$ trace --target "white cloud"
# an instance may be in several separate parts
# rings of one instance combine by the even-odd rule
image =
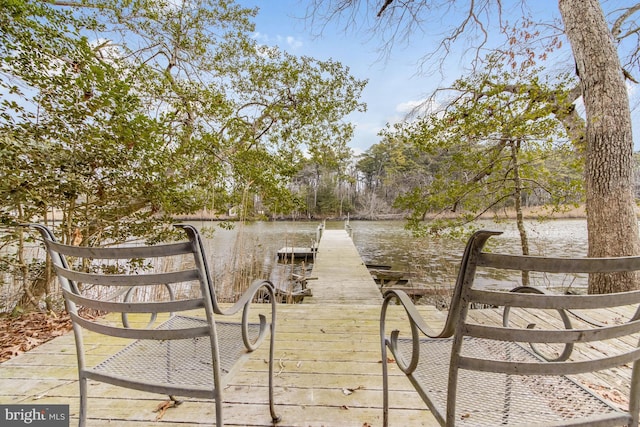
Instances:
[[[292,50],[301,48],[303,46],[303,42],[299,39],[293,36],[283,36],[279,35],[272,37],[267,34],[256,32],[252,35],[254,39],[261,44],[268,45],[275,45],[279,46],[283,48],[287,48]]]
[[[268,35],[259,32],[255,32],[253,35],[253,38],[257,41],[263,44],[267,44],[269,43],[269,39]]]
[[[355,126],[353,138],[349,145],[354,151],[356,155],[360,154],[367,150],[370,146],[379,142],[380,138],[378,134],[385,126],[385,123],[373,120],[370,117],[364,120],[351,119],[351,123]]]
[[[408,116],[418,116],[427,114],[431,114],[437,110],[438,104],[434,99],[425,98],[417,100],[412,100],[400,103],[396,105],[396,112],[403,113]]]
[[[422,108],[424,104],[425,100],[424,99],[422,100],[412,100],[400,103],[396,105],[395,111],[401,113],[407,114],[412,113],[417,109],[415,108]]]
[[[303,46],[303,42],[296,38],[292,36],[287,36],[286,39],[287,44],[293,49],[295,49],[299,48]]]

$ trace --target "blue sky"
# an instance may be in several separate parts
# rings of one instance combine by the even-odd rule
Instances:
[[[324,60],[330,58],[350,67],[351,73],[357,78],[370,80],[363,92],[361,100],[367,104],[367,112],[353,114],[346,118],[356,125],[355,136],[350,145],[357,155],[379,141],[378,133],[386,124],[399,121],[416,105],[440,85],[451,82],[464,74],[465,63],[461,56],[454,53],[450,56],[443,75],[438,73],[427,75],[417,73],[417,62],[437,42],[439,29],[434,29],[434,35],[415,33],[408,43],[394,45],[393,51],[383,59],[380,58],[381,39],[363,31],[345,31],[343,23],[331,22],[322,29],[322,34],[318,37],[319,28],[303,18],[308,2],[300,0],[238,0],[243,6],[258,6],[260,10],[256,19],[256,37],[260,43],[278,46],[296,55],[305,55]],[[532,15],[537,17],[541,13],[558,13],[557,0],[536,0],[528,3],[534,8]],[[640,112],[635,107],[639,102],[636,87],[630,87],[632,112],[634,124],[634,140],[639,141],[640,124]],[[628,4],[628,0],[605,0],[605,5],[614,8]],[[514,16],[521,16],[521,10],[517,9]],[[634,148],[639,149],[637,141]]]
[[[277,45],[293,54],[310,56],[322,60],[330,58],[339,61],[350,68],[351,74],[360,79],[368,79],[369,81],[363,92],[361,100],[367,104],[367,112],[351,114],[347,119],[356,124],[355,137],[350,145],[357,155],[379,141],[377,134],[388,122],[394,122],[403,118],[413,105],[437,86],[438,78],[415,75],[417,57],[415,49],[398,47],[398,51],[385,60],[379,60],[379,43],[375,40],[367,40],[367,34],[347,32],[337,25],[330,25],[324,29],[322,36],[313,36],[317,29],[311,30],[310,23],[300,18],[305,12],[304,6],[297,0],[242,0],[242,4],[248,6],[258,6],[260,11],[256,19],[256,36],[261,43]]]

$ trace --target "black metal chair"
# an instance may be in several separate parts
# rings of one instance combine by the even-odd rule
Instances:
[[[218,305],[200,235],[191,225],[178,225],[188,234],[188,241],[160,245],[104,248],[72,246],[58,243],[50,229],[40,224],[29,224],[41,233],[56,270],[73,324],[78,362],[80,393],[79,426],[85,426],[87,417],[88,379],[132,389],[168,395],[173,401],[175,396],[215,399],[216,425],[223,426],[222,391],[227,378],[245,356],[259,346],[270,330],[268,386],[268,397],[272,422],[278,422],[273,399],[273,374],[276,309],[273,285],[268,281],[257,279],[233,306],[225,311]],[[127,339],[128,344],[97,365],[88,365],[84,342],[87,333]],[[248,323],[251,302],[264,293],[270,296],[271,312],[270,322],[261,314],[258,323]],[[242,311],[242,322],[221,321],[223,317]],[[105,317],[103,313],[120,313],[121,320]]]

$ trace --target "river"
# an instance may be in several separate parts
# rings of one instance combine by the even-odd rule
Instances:
[[[415,237],[405,229],[403,221],[350,221],[353,240],[365,263],[390,266],[392,270],[405,271],[410,279],[409,286],[448,289],[454,284],[460,258],[466,242],[464,238],[453,238]],[[253,265],[250,270],[258,277],[269,278],[275,282],[285,282],[291,270],[288,265],[284,267],[277,262],[277,250],[286,246],[309,247],[316,235],[319,222],[255,222],[237,225],[231,230],[219,228],[215,222],[191,222],[202,230],[213,229],[213,234],[207,233],[206,243],[208,255],[214,271],[220,274],[225,271],[238,270],[241,263],[250,260]],[[556,256],[585,256],[587,252],[586,220],[572,219],[540,222],[532,221],[527,224],[531,253],[535,255]],[[518,232],[513,222],[480,221],[473,225],[477,228],[502,231],[502,235],[491,238],[487,249],[497,252],[521,253]],[[503,288],[513,288],[515,277],[488,275],[479,275],[478,282],[480,286]],[[572,279],[559,279],[563,287],[581,288],[585,286],[585,281]],[[296,264],[292,270],[297,274],[308,274],[311,264]],[[344,228],[344,222],[326,222],[327,229]],[[547,278],[541,278],[543,284],[549,285]]]

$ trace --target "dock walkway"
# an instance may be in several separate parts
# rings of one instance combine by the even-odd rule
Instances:
[[[277,427],[349,427],[380,426],[382,422],[382,382],[379,335],[379,307],[371,305],[319,304],[278,305],[275,388],[276,410],[283,419]],[[66,334],[0,365],[0,404],[70,404],[71,426],[77,425],[78,387],[76,360],[72,334]],[[162,396],[89,382],[89,427],[185,427],[213,426],[215,421],[214,406],[210,400],[188,399],[178,407],[169,409],[157,422],[154,410],[163,400]],[[267,401],[267,372],[268,346],[264,345],[249,355],[242,368],[230,380],[223,393],[226,426],[272,426]],[[390,396],[391,426],[434,426],[438,425],[408,381],[395,365],[390,364]],[[615,399],[617,389],[629,387],[631,368],[625,367],[605,376],[593,377],[585,386],[592,391]],[[88,336],[85,343],[92,347],[91,359],[98,362],[114,351],[116,344]],[[419,310],[431,326],[438,330],[447,314],[429,306],[419,306]],[[395,323],[391,326],[407,330],[407,317],[398,306],[392,306],[389,314]],[[492,309],[471,310],[471,317],[489,319],[501,315],[501,311]],[[628,319],[635,313],[635,306],[612,314],[615,318]],[[268,310],[258,303],[252,311],[256,314]],[[592,350],[607,352],[606,347]]]
[[[314,296],[305,298],[303,304],[278,304],[275,352],[277,363],[274,381],[276,409],[282,420],[277,426],[324,427],[366,427],[382,425],[382,375],[379,328],[381,296],[346,230],[324,230],[312,274],[317,279],[308,281]],[[79,388],[73,335],[68,333],[0,365],[0,404],[70,404],[71,425],[77,425]],[[161,415],[153,411],[164,400],[162,396],[90,382],[89,389],[88,425],[94,427],[155,427],[214,426],[214,406],[210,400],[190,399]],[[242,368],[230,380],[223,391],[226,426],[272,426],[267,400],[268,345],[263,345],[248,356]],[[392,362],[390,366],[390,398],[391,426],[437,426],[436,422],[407,379]],[[624,367],[611,376],[594,378],[587,386],[597,393],[614,394],[616,388],[629,386],[631,370]],[[84,342],[90,347],[91,361],[99,362],[115,351],[120,344],[95,338],[89,333]],[[439,330],[447,314],[430,306],[419,306],[418,309],[432,329]],[[407,316],[399,306],[391,306],[387,317],[394,320],[387,326],[407,330]],[[501,312],[493,309],[471,310],[470,316],[480,319],[501,318]],[[615,318],[630,318],[635,311],[635,306],[613,314]],[[268,305],[254,304],[251,316],[269,310]],[[541,317],[536,323],[549,321]]]
[[[280,304],[278,308],[275,355],[276,363],[274,380],[276,409],[282,420],[277,427],[349,427],[380,426],[382,422],[382,383],[379,335],[379,307],[371,305],[319,304]],[[0,365],[0,404],[70,404],[71,426],[77,426],[79,388],[73,335],[68,333]],[[88,427],[195,427],[215,425],[215,410],[212,401],[187,398],[180,406],[168,409],[158,422],[154,410],[167,396],[134,391],[94,382],[89,382]],[[251,354],[226,386],[223,393],[225,426],[272,426],[267,399],[267,374],[268,346],[264,344]],[[437,424],[407,379],[393,366],[392,395],[393,426],[433,426]],[[102,360],[115,351],[116,342],[97,341],[90,333],[84,341],[90,348],[92,362]],[[444,319],[443,313],[425,306],[424,313],[436,323]],[[257,303],[252,310],[253,316],[268,309]]]
[[[305,297],[304,303],[313,304],[352,304],[357,306],[364,305],[380,305],[382,301],[381,294],[374,280],[360,256],[351,238],[345,230],[324,230],[319,243],[311,275],[314,279],[309,281],[307,286],[311,289],[312,297]]]

